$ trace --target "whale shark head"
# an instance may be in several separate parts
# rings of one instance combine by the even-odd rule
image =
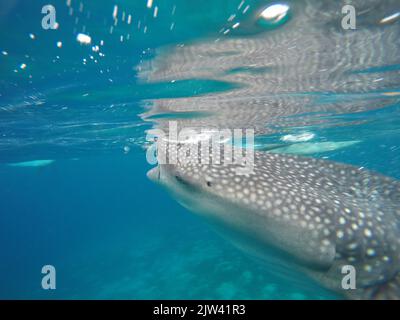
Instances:
[[[322,267],[329,266],[335,255],[335,250],[333,244],[323,242],[322,246],[312,239],[311,232],[309,237],[300,236],[299,232],[303,232],[302,228],[298,228],[298,223],[306,227],[312,225],[305,216],[300,214],[308,209],[296,203],[297,196],[292,199],[287,196],[296,192],[299,197],[301,192],[285,182],[283,177],[277,177],[278,171],[274,173],[264,169],[264,176],[257,167],[254,173],[246,175],[237,175],[237,166],[227,166],[213,165],[197,166],[159,165],[148,173],[149,178],[167,188],[177,201],[188,209],[206,218],[213,223],[241,233],[256,236],[259,241],[268,246],[272,246],[291,253],[304,262],[310,262],[316,267]],[[310,201],[309,207],[319,205]],[[308,195],[307,200],[312,201],[312,195]],[[315,255],[316,249],[320,253]],[[271,156],[271,161],[275,158]]]
[[[354,298],[398,297],[400,288],[392,283],[397,279],[400,257],[400,222],[400,183],[389,178],[352,166],[304,157],[256,152],[253,172],[239,175],[236,165],[185,163],[159,165],[148,173],[149,178],[166,187],[182,205],[206,218],[214,224],[239,234],[255,247],[267,249],[261,254],[274,253],[319,280],[323,285]],[[341,286],[343,266],[352,265],[357,272],[357,289],[344,292]]]

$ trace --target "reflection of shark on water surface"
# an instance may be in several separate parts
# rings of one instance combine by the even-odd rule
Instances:
[[[144,62],[138,67],[139,77],[149,83],[196,79],[210,79],[237,85],[235,89],[202,96],[174,99],[158,99],[154,101],[152,107],[144,116],[149,118],[159,114],[178,115],[183,112],[208,113],[208,117],[181,119],[179,124],[183,127],[238,128],[254,128],[258,134],[275,132],[270,126],[287,126],[289,116],[299,116],[297,126],[312,124],[304,115],[310,112],[319,113],[342,114],[355,113],[382,108],[399,100],[399,96],[387,96],[386,91],[398,91],[400,76],[399,72],[390,72],[388,67],[379,70],[378,66],[390,66],[399,64],[400,46],[397,40],[400,34],[397,23],[380,24],[382,18],[399,9],[395,1],[352,1],[359,12],[357,30],[342,30],[340,9],[347,1],[324,1],[310,0],[290,3],[293,13],[289,22],[278,28],[248,36],[235,35],[241,26],[226,35],[219,34],[217,39],[208,39],[160,50],[154,59]],[[166,120],[151,120],[162,128]],[[318,124],[324,123],[324,119],[312,119]],[[327,98],[324,103],[318,103],[322,98]],[[370,99],[371,93],[375,94],[374,99]],[[371,69],[375,72],[362,72]],[[260,11],[254,10],[255,15]]]
[[[276,153],[308,154],[329,151],[350,146],[360,142],[352,137],[349,141],[289,144],[278,144],[269,150],[255,152],[254,172],[243,175],[237,175],[235,165],[199,164],[161,164],[147,173],[150,178],[167,187],[180,203],[210,220],[235,238],[245,250],[252,251],[269,262],[277,258],[305,272],[326,286],[350,298],[400,298],[400,182],[356,167],[327,161]],[[212,79],[238,85],[234,90],[195,97],[156,100],[143,117],[154,123],[156,128],[168,131],[168,119],[159,116],[186,113],[208,115],[200,117],[177,118],[178,128],[190,127],[196,129],[253,128],[257,136],[279,132],[279,126],[287,126],[289,117],[310,114],[348,114],[383,108],[398,101],[398,95],[386,95],[387,91],[397,92],[400,81],[400,74],[375,67],[399,64],[400,53],[398,24],[388,23],[386,17],[399,9],[395,1],[353,1],[359,13],[357,30],[343,31],[340,26],[340,9],[347,1],[338,2],[309,0],[290,3],[292,16],[283,26],[246,36],[238,28],[217,39],[209,39],[163,51],[151,61],[145,62],[139,67],[139,76],[147,81],[167,81],[187,79]],[[341,268],[352,264],[357,272],[357,290],[343,290],[341,286],[343,276]],[[295,127],[323,124],[325,120],[320,117],[299,117]],[[361,72],[374,67],[375,72]]]

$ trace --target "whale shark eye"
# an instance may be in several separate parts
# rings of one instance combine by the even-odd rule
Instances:
[[[212,185],[210,181],[207,181],[206,183],[208,187],[212,187],[210,186]]]

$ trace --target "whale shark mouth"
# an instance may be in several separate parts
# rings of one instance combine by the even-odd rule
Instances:
[[[152,168],[147,172],[147,176],[150,180],[154,182],[158,182],[160,179],[160,170],[159,166],[155,166],[157,167]]]

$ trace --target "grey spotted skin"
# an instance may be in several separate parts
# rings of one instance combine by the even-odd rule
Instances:
[[[196,162],[160,165],[147,173],[150,178],[166,187],[181,204],[217,224],[236,231],[255,240],[257,244],[266,248],[266,252],[281,252],[289,264],[297,267],[318,280],[321,284],[350,298],[361,299],[400,298],[399,278],[400,258],[400,183],[390,178],[348,165],[310,158],[256,152],[253,172],[243,175],[237,173],[238,165],[211,164],[203,165]],[[342,270],[343,265],[353,265],[357,273],[357,290],[342,290]]]

